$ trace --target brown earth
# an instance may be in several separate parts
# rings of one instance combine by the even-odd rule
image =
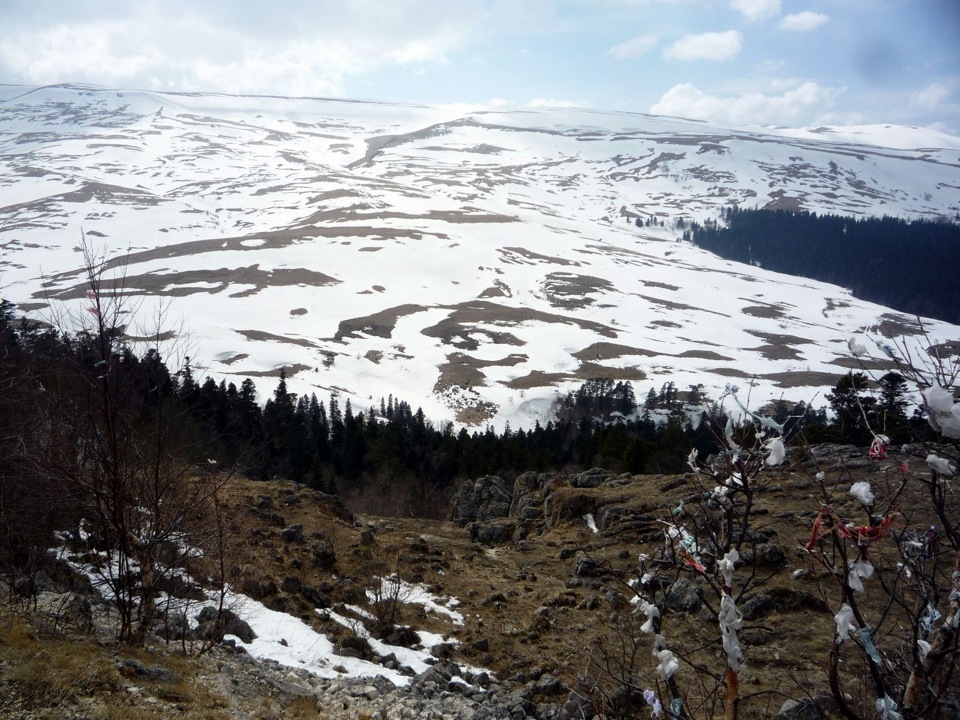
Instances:
[[[400,620],[417,628],[443,633],[456,642],[453,658],[520,683],[547,671],[572,688],[592,657],[619,653],[632,616],[623,602],[634,594],[624,581],[637,577],[637,557],[642,553],[653,555],[663,542],[663,527],[699,492],[695,475],[635,476],[592,471],[576,476],[525,474],[515,488],[513,517],[500,519],[513,529],[505,541],[487,545],[472,541],[470,531],[449,521],[349,514],[336,500],[289,481],[259,482],[238,477],[228,484],[227,515],[236,560],[231,580],[274,609],[292,613],[327,634],[343,630],[321,619],[302,595],[278,590],[291,575],[328,595],[332,602],[360,603],[371,573],[388,565],[407,581],[425,585],[435,594],[458,598],[466,622],[459,627],[444,618],[404,605]],[[810,474],[821,468],[838,484],[832,506],[841,515],[862,520],[863,508],[846,492],[853,480],[870,479],[879,498],[891,493],[899,476],[898,463],[917,459],[893,456],[879,463],[852,448],[840,448],[816,461],[807,453],[795,453],[793,463],[770,471],[770,483],[753,508],[754,529],[782,556],[756,568],[760,582],[738,605],[764,594],[768,607],[745,622],[740,636],[745,658],[741,673],[741,719],[773,717],[786,698],[803,698],[827,690],[825,668],[831,645],[837,601],[835,580],[802,549],[822,501]],[[88,658],[74,673],[90,668],[105,687],[71,692],[69,698],[43,699],[32,718],[63,717],[64,706],[73,708],[89,690],[117,706],[103,717],[163,718],[122,689],[122,678],[94,671],[122,651],[75,633],[51,634],[7,607],[0,637],[0,685],[7,697],[23,697],[24,681],[14,670],[24,658],[54,652]],[[661,628],[670,648],[685,656],[678,678],[690,705],[701,695],[704,672],[722,672],[723,662],[711,592],[692,571],[680,574],[700,587],[705,603],[693,611],[666,610]],[[174,657],[170,648],[153,648],[138,657],[172,667],[185,679],[157,707],[185,718],[236,717],[210,680],[219,672],[215,654],[198,661]],[[635,671],[643,687],[657,686],[656,661],[649,654],[650,636],[637,635],[641,649]],[[576,574],[578,551],[597,563],[594,571]],[[332,551],[336,563],[317,565],[315,553],[319,544]],[[284,540],[283,529],[302,524],[304,541]],[[289,717],[317,717],[287,698]],[[583,517],[590,512],[600,524],[600,532],[592,533]],[[245,708],[251,718],[281,717],[268,711]],[[915,502],[912,488],[898,502],[901,509]],[[883,563],[887,549],[878,542],[874,562]],[[749,569],[735,573],[735,585],[746,581]],[[522,521],[518,498],[532,511]],[[543,701],[561,701],[565,693],[538,698]],[[597,477],[597,487],[574,487]],[[915,515],[910,521],[920,525],[928,520]]]

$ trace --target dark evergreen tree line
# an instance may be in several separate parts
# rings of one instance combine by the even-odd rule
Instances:
[[[254,381],[246,379],[239,386],[210,378],[198,383],[189,362],[173,372],[153,349],[140,356],[121,343],[116,354],[99,372],[123,372],[132,391],[131,406],[145,416],[162,406],[181,419],[191,461],[201,465],[209,459],[257,479],[281,478],[307,483],[326,492],[348,494],[367,485],[403,487],[424,494],[451,486],[456,480],[494,474],[510,477],[525,471],[581,470],[596,466],[629,473],[668,473],[684,471],[691,446],[697,448],[702,457],[719,451],[725,417],[714,418],[704,412],[696,425],[691,420],[691,408],[705,401],[700,385],[681,393],[668,381],[658,393],[651,389],[641,414],[631,384],[603,378],[589,380],[559,403],[556,420],[528,429],[456,431],[450,423],[437,428],[407,402],[390,396],[364,412],[335,396],[326,401],[289,392],[283,371],[271,396],[260,406]],[[86,351],[97,338],[68,335],[18,319],[7,302],[0,309],[0,386],[6,390],[0,422],[0,480],[26,472],[31,462],[20,449],[30,446],[29,436],[42,441],[43,418],[29,416],[39,396],[56,397],[61,407],[83,403],[83,387],[75,381],[75,369],[96,356]],[[882,379],[879,400],[866,391],[866,378],[855,374],[842,377],[829,397],[836,419],[828,424],[825,412],[780,403],[774,413],[778,420],[802,417],[816,439],[869,444],[871,427],[883,429],[898,442],[905,441],[909,431],[902,378],[891,374]]]
[[[953,223],[924,220],[910,221],[892,217],[857,218],[786,210],[746,210],[733,207],[724,210],[721,223],[692,224],[683,237],[726,259],[757,264],[767,269],[833,283],[850,289],[856,297],[881,304],[906,313],[960,323],[960,286],[957,269],[960,265],[960,226]]]

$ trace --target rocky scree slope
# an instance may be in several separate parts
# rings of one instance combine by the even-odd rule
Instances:
[[[17,617],[0,637],[0,683],[4,687],[2,708],[8,717],[114,717],[121,707],[152,718],[175,712],[186,717],[377,717],[540,718],[581,717],[585,691],[578,678],[588,669],[591,653],[617,643],[622,622],[634,617],[625,580],[636,576],[638,554],[655,552],[663,543],[664,524],[693,489],[690,476],[628,476],[597,469],[575,475],[526,473],[511,483],[493,476],[463,484],[451,507],[452,522],[348,515],[327,497],[291,483],[239,481],[232,485],[229,515],[237,557],[234,585],[256,602],[299,619],[337,644],[341,658],[364,657],[383,666],[384,677],[321,677],[309,667],[252,658],[253,639],[228,637],[195,662],[181,658],[178,646],[152,639],[145,651],[127,651],[112,645],[109,607],[57,565],[44,577],[37,612],[3,610]],[[778,473],[755,505],[756,534],[750,550],[766,580],[738,602],[744,615],[742,685],[750,691],[741,706],[741,718],[774,717],[786,699],[822,698],[827,689],[824,665],[836,625],[827,593],[833,579],[803,551],[820,502],[809,474],[818,468],[839,476],[838,510],[853,513],[859,504],[845,492],[854,481],[869,480],[878,489],[898,474],[899,462],[922,463],[922,459],[896,453],[881,462],[850,446],[817,446]],[[363,596],[372,576],[388,570],[439,595],[458,598],[463,625],[413,603],[401,602],[399,622],[414,631],[408,645],[437,632],[448,638],[432,648],[433,661],[401,688],[387,679],[398,658],[376,655],[333,617],[349,616],[362,626],[372,605]],[[665,609],[664,627],[673,648],[702,648],[695,662],[720,663],[703,640],[716,632],[716,616],[710,612],[707,588],[692,574],[674,581]],[[97,667],[102,682],[67,687],[36,679],[59,663],[61,646],[85,659],[82,667]],[[656,684],[656,661],[644,649],[634,670],[645,687]],[[33,679],[19,670],[26,658],[44,658]],[[679,673],[685,685],[695,687],[689,667]],[[819,710],[831,717],[830,701],[819,699]]]

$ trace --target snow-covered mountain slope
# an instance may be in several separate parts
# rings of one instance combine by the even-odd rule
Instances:
[[[435,419],[528,427],[545,416],[556,395],[593,376],[632,380],[640,396],[670,380],[681,388],[701,382],[715,397],[727,382],[754,383],[753,403],[779,397],[808,400],[850,365],[846,341],[856,331],[914,332],[912,319],[857,299],[838,287],[730,263],[678,240],[677,219],[711,219],[724,205],[794,207],[837,213],[931,217],[960,214],[960,140],[929,131],[895,128],[732,130],[674,118],[565,109],[497,111],[326,100],[112,91],[80,86],[0,87],[0,295],[41,316],[53,300],[78,308],[84,301],[80,235],[125,264],[126,283],[149,307],[167,298],[191,334],[194,361],[216,378],[261,377],[287,367],[293,392],[344,393],[360,410],[393,392]],[[932,321],[925,326],[937,339],[960,339],[960,328]],[[635,227],[635,217],[661,219],[667,227]]]

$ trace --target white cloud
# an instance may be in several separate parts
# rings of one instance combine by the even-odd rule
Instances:
[[[708,94],[689,84],[676,85],[669,90],[650,108],[650,113],[705,120],[723,125],[738,126],[772,124],[794,126],[809,124],[827,112],[841,91],[824,87],[812,82],[806,82],[778,95],[752,92],[736,96],[724,96]]]
[[[949,98],[953,91],[950,83],[941,83],[933,83],[922,89],[912,94],[910,98],[910,104],[925,110],[933,110],[940,106],[943,102]]]
[[[448,54],[469,44],[482,24],[481,0],[464,0],[455,6],[438,0],[395,0],[388,4],[364,0],[353,0],[349,3],[321,0],[289,6],[287,13],[275,7],[211,0],[201,3],[143,0],[127,4],[107,2],[94,6],[85,16],[59,21],[60,14],[31,15],[30,20],[6,29],[0,48],[0,76],[9,82],[42,83],[77,81],[166,89],[302,95],[309,94],[341,94],[349,78],[387,66],[413,66],[426,63],[444,63]]]
[[[587,101],[576,101],[559,99],[535,98],[527,103],[527,107],[538,108],[586,108],[591,106],[591,103]]]
[[[783,30],[798,32],[803,32],[810,31],[828,22],[830,18],[825,14],[809,11],[805,11],[795,14],[791,14],[786,16],[778,23],[778,27]]]
[[[732,59],[740,52],[742,45],[742,35],[736,31],[714,32],[695,35],[687,35],[673,43],[664,50],[664,58],[689,61],[694,60],[724,61]]]
[[[630,59],[646,53],[653,49],[657,44],[658,40],[656,35],[642,35],[630,39],[619,44],[609,49],[606,53],[618,59]]]
[[[741,13],[748,21],[756,21],[780,15],[781,9],[781,0],[730,0],[730,6],[735,10]]]

